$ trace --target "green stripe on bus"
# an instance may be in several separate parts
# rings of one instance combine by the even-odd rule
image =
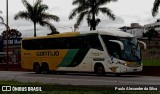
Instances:
[[[79,65],[83,60],[86,56],[89,50],[90,49],[80,49],[72,61],[68,66],[69,67],[75,67]]]
[[[69,63],[72,63],[72,61],[76,55],[79,50],[80,49],[69,49],[66,55],[62,61],[58,66],[59,67],[66,67],[71,64]]]

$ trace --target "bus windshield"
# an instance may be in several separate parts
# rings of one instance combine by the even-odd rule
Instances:
[[[120,38],[120,40],[124,45],[124,49],[121,54],[121,58],[128,61],[133,61],[137,62],[141,61],[141,55],[140,48],[138,44],[137,39],[133,37],[134,38]]]
[[[118,37],[110,36],[102,35],[102,38],[105,44],[109,54],[110,55],[116,58],[127,61],[132,62],[140,62],[141,60],[141,55],[140,48],[138,44],[137,39],[133,37]],[[110,40],[116,40],[121,41],[124,45],[124,49],[125,50],[121,51],[120,46],[119,44],[109,41]]]

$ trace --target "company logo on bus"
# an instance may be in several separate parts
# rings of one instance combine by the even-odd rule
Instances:
[[[35,54],[38,56],[59,56],[59,51],[39,51]]]

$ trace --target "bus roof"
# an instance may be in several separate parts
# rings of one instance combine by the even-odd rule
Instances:
[[[119,30],[110,30],[112,31],[108,30],[109,31],[105,30],[96,30],[94,31],[90,31],[80,32],[80,34],[86,34],[93,33],[97,33],[101,35],[108,35],[120,37],[133,37],[135,36],[129,33],[124,32]]]
[[[32,39],[47,38],[51,38],[56,37],[54,38],[59,37],[69,37],[82,35],[89,34],[94,34],[107,35],[121,37],[133,37],[135,36],[129,33],[124,32],[119,30],[112,31],[100,30],[96,30],[94,31],[87,31],[73,32],[67,32],[58,34],[43,36],[34,37],[22,38],[25,39]]]

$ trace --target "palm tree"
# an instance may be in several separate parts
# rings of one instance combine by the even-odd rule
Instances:
[[[96,30],[96,27],[100,21],[100,19],[95,17],[100,13],[100,12],[107,15],[108,16],[113,20],[115,20],[115,16],[109,8],[102,6],[111,2],[115,2],[118,0],[73,0],[72,5],[79,5],[76,8],[72,10],[69,16],[69,19],[73,19],[77,14],[79,14],[77,18],[77,21],[74,26],[75,28],[79,28],[78,27],[81,23],[84,18],[85,17],[87,21],[88,25],[89,27],[90,25],[90,30]]]
[[[158,13],[159,6],[160,4],[160,0],[155,0],[153,5],[152,14],[153,17],[157,15]]]
[[[34,37],[36,37],[36,25],[37,23],[41,25],[42,26],[47,26],[52,30],[50,31],[55,31],[55,29],[54,25],[52,25],[49,21],[49,20],[53,20],[57,22],[59,21],[59,17],[55,15],[50,14],[45,12],[48,8],[48,6],[44,4],[42,4],[42,0],[37,0],[34,5],[32,5],[25,0],[22,0],[23,5],[24,5],[27,10],[25,11],[21,11],[15,15],[14,19],[16,20],[20,18],[24,18],[24,19],[32,21],[34,24]]]

